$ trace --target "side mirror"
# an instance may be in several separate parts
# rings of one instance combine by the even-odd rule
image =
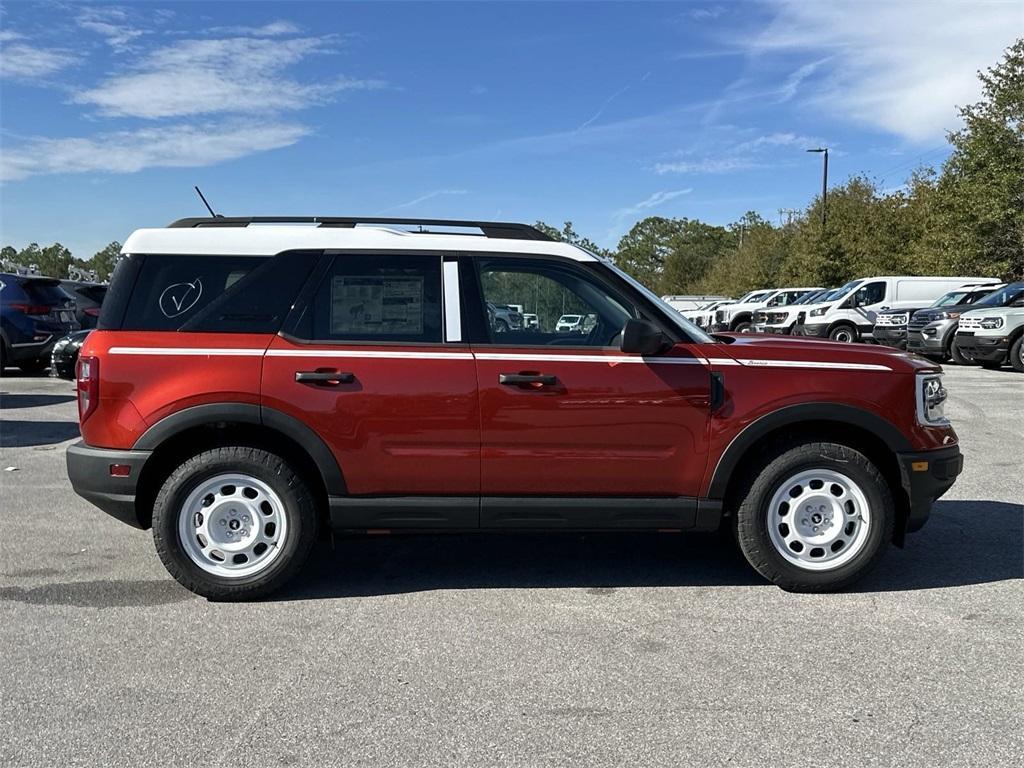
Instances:
[[[621,352],[653,355],[660,353],[666,345],[666,338],[659,328],[646,320],[634,319],[628,319],[623,328],[620,345]]]

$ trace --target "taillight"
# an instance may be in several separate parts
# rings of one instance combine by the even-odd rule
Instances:
[[[84,310],[84,314],[91,317],[99,317],[100,313],[100,307],[89,307]]]
[[[77,365],[77,384],[79,419],[82,424],[95,409],[98,403],[99,377],[99,361],[97,357],[91,356],[80,356]]]
[[[44,305],[40,305],[24,303],[11,303],[10,305],[13,310],[29,315],[46,315],[50,313],[51,307]]]

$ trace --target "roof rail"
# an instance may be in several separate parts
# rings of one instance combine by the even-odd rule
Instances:
[[[433,219],[390,218],[384,217],[312,217],[278,216],[230,217],[218,216],[216,217],[193,217],[180,219],[170,224],[168,228],[233,227],[245,227],[251,224],[316,224],[320,227],[352,228],[360,224],[409,226],[470,227],[479,228],[485,237],[494,238],[553,241],[552,237],[532,226],[520,223]]]

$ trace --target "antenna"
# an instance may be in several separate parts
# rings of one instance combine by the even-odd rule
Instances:
[[[193,187],[212,217],[215,218],[223,218],[223,216],[216,214],[210,205],[198,186],[197,185]]]

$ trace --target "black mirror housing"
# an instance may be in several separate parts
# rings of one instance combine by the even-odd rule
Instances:
[[[622,352],[644,355],[656,355],[663,351],[667,343],[667,339],[658,327],[648,321],[639,319],[628,319],[623,327],[620,346]]]

